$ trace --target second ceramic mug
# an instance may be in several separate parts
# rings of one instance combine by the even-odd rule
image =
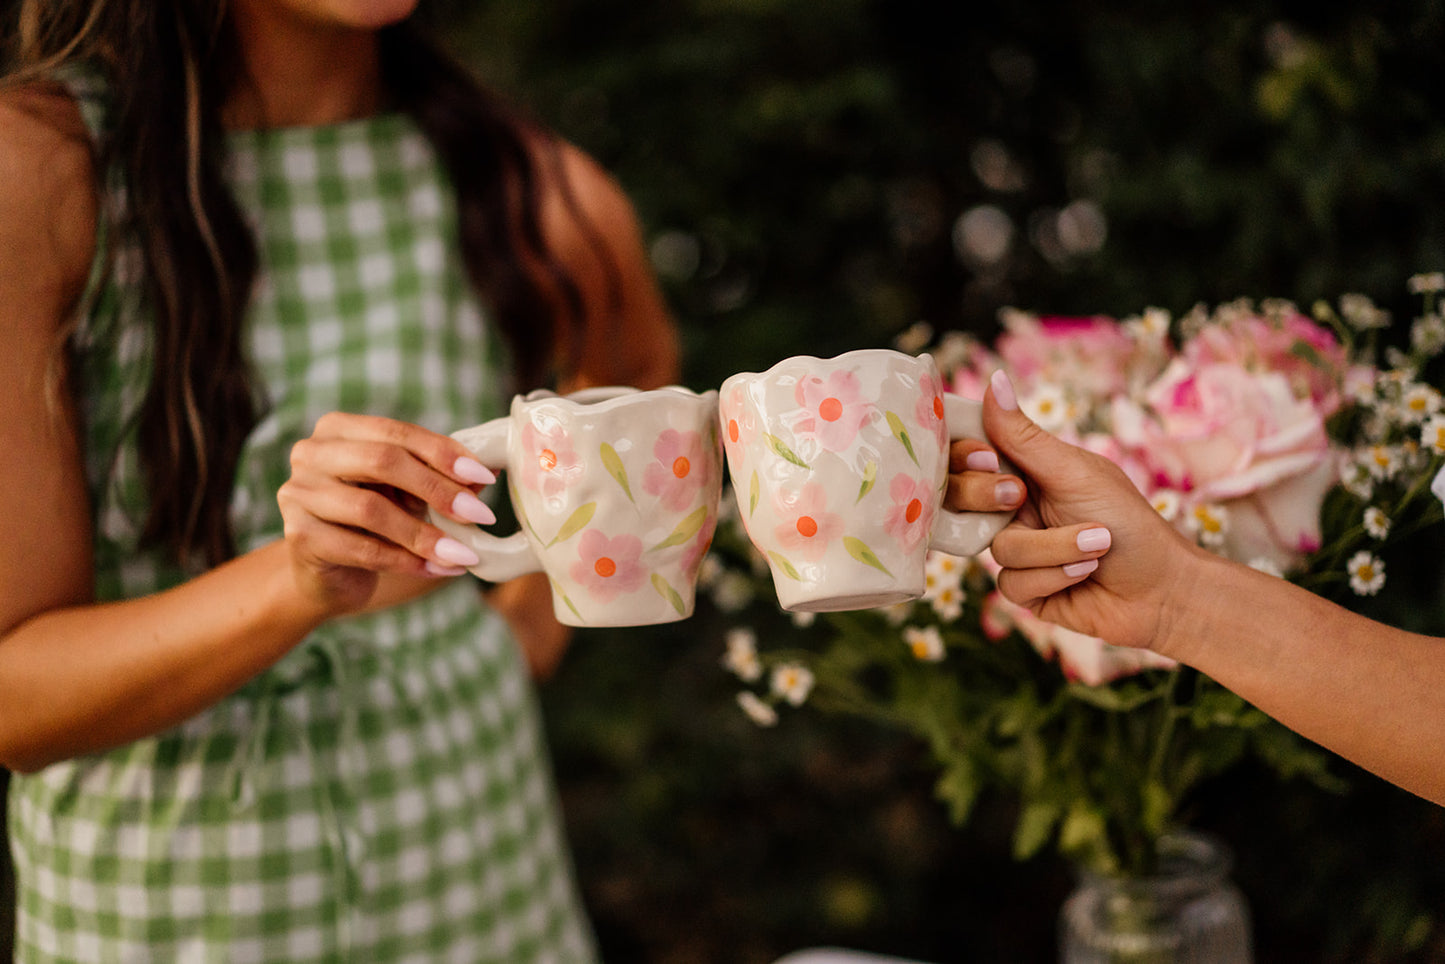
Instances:
[[[482,562],[470,570],[484,580],[501,581],[541,569],[550,577],[556,618],[573,626],[623,626],[672,622],[692,614],[697,573],[715,530],[723,470],[715,390],[699,394],[676,386],[649,391],[620,387],[588,389],[564,397],[541,390],[513,398],[510,416],[451,433],[491,470],[506,470],[510,498],[522,531],[503,538],[431,513],[432,522],[477,553]]]
[[[721,386],[720,421],[730,475],[749,540],[767,557],[780,604],[787,610],[823,612],[882,606],[918,598],[924,590],[924,557],[930,547],[959,556],[981,552],[1012,517],[1012,513],[958,513],[942,509],[950,439],[983,438],[980,404],[945,392],[933,358],[871,348],[827,359],[801,355],[781,361],[766,372],[733,374]]]

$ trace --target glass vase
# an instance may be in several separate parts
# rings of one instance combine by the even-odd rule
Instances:
[[[1231,882],[1232,857],[1227,848],[1214,838],[1195,832],[1179,832],[1160,839],[1157,873],[1144,877],[1106,876],[1083,871],[1075,889],[1065,900],[1060,915],[1060,961],[1064,964],[1253,964],[1252,938],[1247,906],[1239,890]]]

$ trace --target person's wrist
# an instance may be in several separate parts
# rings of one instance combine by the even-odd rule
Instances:
[[[1200,547],[1187,545],[1171,566],[1168,579],[1160,603],[1160,618],[1155,641],[1150,648],[1185,665],[1196,666],[1214,634],[1218,615],[1228,593],[1228,575],[1233,563]]]

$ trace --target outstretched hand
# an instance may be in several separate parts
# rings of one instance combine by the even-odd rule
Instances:
[[[1121,645],[1157,648],[1169,629],[1165,603],[1176,586],[1184,586],[1200,552],[1160,516],[1119,468],[1104,457],[1068,443],[1043,430],[1019,409],[1014,389],[1003,371],[995,372],[984,400],[983,424],[991,443],[1027,477],[1029,494],[1012,523],[999,533],[992,545],[993,558],[1002,568],[996,581],[1002,594],[1047,621]]]

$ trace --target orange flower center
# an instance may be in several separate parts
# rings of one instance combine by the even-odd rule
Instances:
[[[803,537],[810,538],[815,536],[818,530],[817,522],[811,516],[801,516],[796,523],[797,530]]]
[[[730,439],[733,443],[737,443],[739,439],[739,427],[736,419],[729,419],[728,426],[728,434]]]
[[[832,422],[837,420],[842,416],[843,410],[843,406],[840,400],[835,397],[828,397],[823,400],[819,407],[819,415],[826,421]]]
[[[544,471],[550,471],[556,467],[558,460],[555,452],[549,449],[543,449],[538,456],[538,461],[540,468]]]
[[[942,420],[945,415],[944,404],[941,396],[935,395],[933,402],[933,410],[936,417]]]
[[[607,578],[613,576],[616,571],[616,563],[611,558],[603,556],[598,558],[593,566],[595,571],[600,577]]]
[[[686,477],[690,470],[690,462],[686,457],[680,456],[674,460],[672,467],[672,471],[675,477],[680,479]]]
[[[907,522],[911,524],[917,520],[921,514],[922,510],[922,504],[920,500],[915,498],[908,503],[905,512],[905,518]]]

